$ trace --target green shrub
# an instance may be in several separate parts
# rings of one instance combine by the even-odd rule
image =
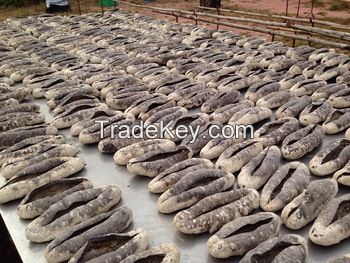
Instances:
[[[350,9],[350,3],[338,1],[333,1],[330,5],[328,9],[331,11],[343,11],[347,9]]]
[[[315,0],[314,3],[315,6],[318,7],[324,7],[325,5],[325,4],[324,0]]]
[[[9,6],[21,7],[25,6],[25,0],[0,0],[0,6],[8,7]]]

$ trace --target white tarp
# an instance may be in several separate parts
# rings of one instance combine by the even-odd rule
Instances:
[[[68,0],[46,0],[46,5],[48,9],[50,6],[51,5],[66,6],[68,6]]]

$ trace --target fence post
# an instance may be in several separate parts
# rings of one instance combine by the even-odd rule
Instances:
[[[313,19],[315,19],[314,10],[314,0],[311,0],[311,4],[310,17],[310,22],[312,27],[314,27],[314,24]],[[311,43],[309,40],[309,44],[311,47]],[[312,33],[310,33],[311,38],[312,37]]]
[[[301,0],[299,0],[298,3],[297,11],[296,16],[297,17],[299,17],[300,10]],[[294,37],[292,41],[292,46],[295,47],[296,45],[296,40]],[[295,34],[297,34],[296,31]]]
[[[194,9],[193,13],[196,18],[197,18],[197,15],[195,10]],[[195,25],[198,25],[198,21],[199,20],[195,19]]]
[[[219,30],[219,24],[220,20],[218,17],[217,22],[218,20],[217,26],[217,30]],[[220,15],[220,9],[221,8],[217,7],[217,14]]]
[[[314,10],[314,0],[312,0],[311,7],[311,9],[310,14],[312,19],[315,19]]]
[[[310,22],[312,27],[314,27],[314,23],[312,18],[310,18]],[[312,34],[310,31],[310,35],[312,38]],[[310,47],[311,46],[311,42],[309,42]]]
[[[81,13],[81,9],[80,0],[77,0],[78,5],[78,9],[79,15],[83,14]]]
[[[173,11],[172,14],[175,18],[176,19],[176,23],[180,22],[178,21],[178,17]]]
[[[300,10],[301,0],[299,0],[298,3],[297,12],[296,17],[299,17]]]

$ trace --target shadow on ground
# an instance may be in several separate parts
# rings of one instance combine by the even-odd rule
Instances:
[[[22,263],[22,261],[14,245],[5,225],[3,220],[1,216],[0,217],[0,262],[9,263]]]

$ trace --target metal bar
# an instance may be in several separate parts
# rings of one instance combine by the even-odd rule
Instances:
[[[217,7],[217,11],[218,17],[220,15],[220,9],[221,8]],[[219,23],[217,23],[217,30],[219,30]],[[220,22],[220,19],[218,18],[217,21]]]
[[[289,1],[290,0],[287,0],[286,3],[286,12],[285,16],[288,17]]]
[[[299,0],[298,3],[297,12],[296,17],[298,18],[299,17],[301,2],[301,0]]]
[[[312,19],[315,19],[314,10],[314,0],[311,0],[311,9],[310,14]]]
[[[298,19],[300,11],[301,0],[299,0],[298,3],[296,16]],[[295,47],[296,45],[296,39],[294,38],[292,42],[292,47]],[[297,32],[293,33],[296,34],[296,33]]]

